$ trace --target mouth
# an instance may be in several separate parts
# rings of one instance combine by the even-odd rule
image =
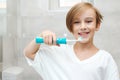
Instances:
[[[89,32],[82,32],[78,33],[78,35],[84,38],[89,37],[87,36],[91,33]]]

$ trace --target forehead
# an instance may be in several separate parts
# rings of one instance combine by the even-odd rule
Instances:
[[[83,18],[91,19],[89,18],[93,19],[91,18],[96,19],[96,14],[94,9],[87,9],[83,11],[79,11],[74,17],[74,19],[85,19]]]

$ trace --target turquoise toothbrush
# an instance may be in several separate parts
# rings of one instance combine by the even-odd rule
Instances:
[[[78,40],[69,40],[65,38],[57,38],[56,41],[57,44],[67,44],[67,42],[73,42],[78,41],[82,41],[84,39],[81,37],[79,37]],[[38,44],[44,43],[44,39],[41,37],[36,37],[35,42],[36,40],[37,45]]]

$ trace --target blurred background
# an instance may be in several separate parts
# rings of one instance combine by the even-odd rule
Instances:
[[[69,38],[71,35],[68,31],[66,27],[65,20],[67,11],[71,8],[71,6],[78,2],[85,1],[90,2],[99,9],[102,14],[103,14],[104,18],[103,22],[102,22],[100,31],[97,32],[95,36],[95,45],[101,49],[104,49],[111,53],[116,62],[118,66],[119,72],[120,72],[120,45],[120,20],[120,15],[119,17],[120,11],[120,4],[119,6],[120,0],[71,0],[0,0],[0,80],[42,80],[42,79],[35,71],[35,70],[28,65],[23,54],[23,51],[24,47],[42,31],[48,29],[53,31],[56,32],[57,36],[62,37],[64,37],[64,34],[67,34]]]

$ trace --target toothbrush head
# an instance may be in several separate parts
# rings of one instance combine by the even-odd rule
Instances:
[[[79,36],[78,41],[83,41],[83,39],[84,38],[80,37]]]

